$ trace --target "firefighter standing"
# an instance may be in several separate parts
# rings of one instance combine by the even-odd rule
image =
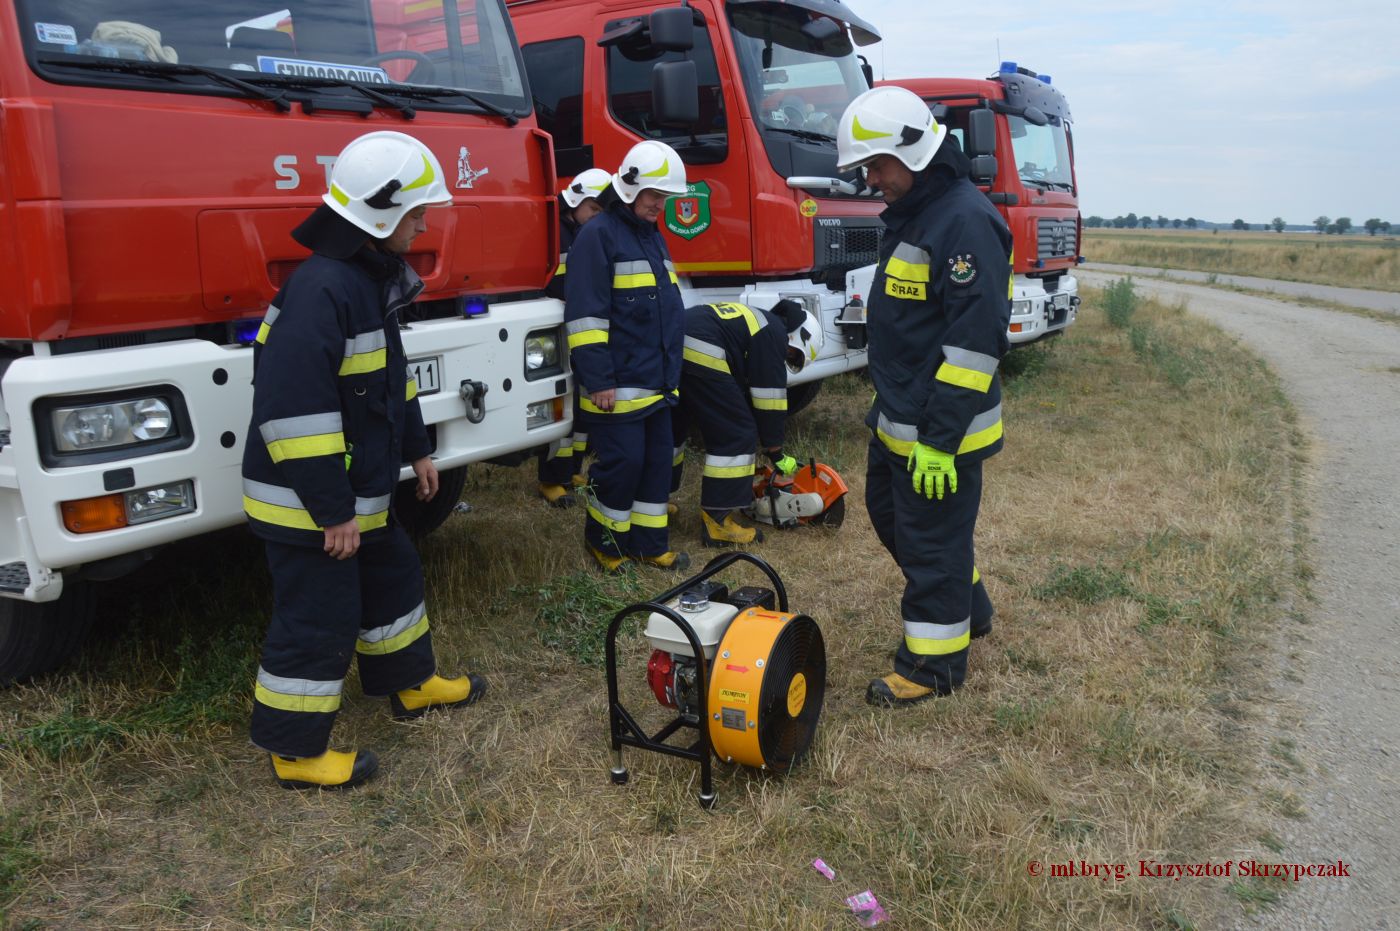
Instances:
[[[673,416],[675,444],[672,492],[678,491],[682,477],[684,448],[690,420],[698,424],[705,446],[701,493],[702,541],[706,546],[729,546],[762,541],[761,531],[736,520],[734,512],[753,503],[753,479],[756,463],[755,448],[761,446],[777,471],[789,476],[797,469],[797,460],[782,451],[787,407],[787,368],[788,334],[803,327],[808,315],[796,301],[781,300],[769,311],[729,302],[686,307],[681,402]]]
[[[629,559],[658,568],[679,570],[689,566],[688,556],[669,550],[667,495],[672,459],[671,411],[677,402],[683,343],[683,306],[673,264],[656,222],[668,196],[686,191],[685,168],[674,148],[650,139],[631,148],[603,196],[604,212],[581,229],[570,251],[565,317],[571,361],[580,394],[581,419],[597,458],[592,465],[584,535],[586,548],[604,571],[618,571]]]
[[[591,168],[580,173],[559,194],[561,218],[560,227],[560,253],[557,268],[546,290],[547,295],[563,300],[566,296],[567,264],[568,253],[580,227],[602,211],[597,199],[610,185],[611,176],[603,169]],[[575,500],[569,489],[571,484],[582,484],[581,468],[583,456],[587,446],[587,434],[582,428],[576,401],[573,420],[574,434],[562,438],[538,459],[538,487],[540,496],[553,507],[573,507]]]
[[[891,673],[868,684],[866,699],[876,705],[907,705],[960,688],[965,678],[970,637],[990,629],[990,606],[974,565],[973,535],[981,497],[982,461],[1002,448],[1001,394],[997,367],[1008,346],[1011,235],[1001,218],[968,178],[968,162],[919,97],[900,87],[879,87],[857,96],[842,116],[838,138],[838,168],[862,168],[869,186],[879,189],[888,205],[881,218],[887,226],[868,309],[869,371],[878,393],[866,420],[873,433],[868,453],[866,504],[877,535],[899,565],[907,581],[901,604],[904,636]],[[984,630],[972,631],[974,616]]]
[[[351,142],[336,161],[324,201],[292,235],[313,252],[275,297],[255,342],[253,415],[243,457],[244,507],[253,532],[264,539],[274,588],[274,606],[257,676],[251,725],[252,743],[270,752],[276,777],[288,788],[343,788],[361,783],[378,769],[374,753],[327,750],[351,656],[357,657],[364,694],[388,696],[395,717],[416,717],[431,708],[467,704],[484,694],[486,681],[474,675],[447,680],[436,674],[418,555],[389,510],[402,462],[411,462],[420,501],[435,496],[439,479],[399,333],[399,314],[423,287],[401,257],[424,226],[427,206],[451,203],[440,165],[428,148],[405,133],[374,131]]]

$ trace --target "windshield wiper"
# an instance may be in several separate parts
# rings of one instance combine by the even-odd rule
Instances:
[[[45,56],[39,60],[46,64],[94,70],[102,70],[150,76],[174,78],[181,75],[200,76],[241,91],[247,95],[272,102],[282,112],[289,112],[293,108],[282,93],[241,80],[214,69],[193,65],[114,58],[96,58],[89,60],[77,60],[59,59]]]
[[[401,100],[376,90],[362,83],[333,78],[309,77],[296,77],[292,78],[277,76],[279,86],[308,89],[309,88],[327,89],[334,88],[348,88],[357,92],[382,106],[398,110],[405,119],[412,120],[417,116],[415,108]]]
[[[508,126],[515,126],[520,119],[513,113],[497,106],[472,93],[460,89],[441,86],[419,85],[411,85],[400,91],[407,96],[416,96],[432,99],[453,96],[462,98],[477,107],[504,120]]]
[[[804,140],[824,142],[825,143],[834,143],[835,139],[830,135],[813,131],[786,127],[780,127],[765,124],[764,129],[775,132],[793,135]]]

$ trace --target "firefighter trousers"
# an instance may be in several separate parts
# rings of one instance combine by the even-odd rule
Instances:
[[[876,438],[872,438],[868,452],[866,507],[876,534],[900,567],[906,581],[901,603],[903,637],[895,657],[894,672],[910,680],[946,695],[964,683],[975,602],[980,623],[990,625],[991,607],[983,588],[980,598],[974,596],[974,531],[981,499],[982,462],[957,465],[958,492],[947,491],[943,499],[929,499],[914,490],[905,458],[892,453]]]
[[[667,500],[673,450],[672,407],[664,402],[655,403],[643,418],[619,422],[608,419],[609,415],[585,415],[588,439],[596,457],[588,472],[591,492],[588,496],[584,538],[587,545],[606,556],[660,556],[669,551]]]
[[[577,398],[575,394],[573,418],[574,432],[550,445],[549,451],[538,456],[537,476],[539,484],[568,486],[575,474],[581,474],[583,470],[583,459],[587,449],[588,435],[582,424]]]
[[[265,750],[285,757],[313,757],[326,751],[352,656],[357,656],[361,683],[365,695],[382,696],[419,685],[435,673],[435,661],[425,608],[422,569],[416,550],[402,528],[392,523],[382,536],[370,537],[353,557],[339,561],[319,549],[265,541],[275,601],[257,676],[251,726],[251,742]]]
[[[701,507],[718,520],[730,511],[752,505],[758,436],[747,394],[732,377],[714,377],[694,376],[683,369],[680,406],[674,415],[674,446],[676,451],[671,488],[673,493],[679,490],[683,473],[683,448],[692,422],[698,426],[705,446],[701,488]]]

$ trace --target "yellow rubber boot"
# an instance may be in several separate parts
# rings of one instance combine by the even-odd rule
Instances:
[[[595,562],[599,569],[606,574],[616,574],[622,571],[629,561],[627,557],[606,554],[585,544],[585,549]]]
[[[679,506],[673,501],[668,501],[667,506],[667,511],[668,517],[676,517],[679,513]]]
[[[706,547],[726,547],[756,543],[764,540],[761,531],[754,527],[744,526],[737,521],[732,513],[726,514],[722,522],[717,522],[708,512],[702,511],[703,533],[702,541]]]
[[[690,558],[685,552],[670,551],[656,556],[647,556],[635,557],[636,561],[644,565],[667,571],[683,571],[690,567]]]
[[[558,508],[568,508],[575,505],[576,501],[568,488],[561,484],[552,484],[540,483],[538,486],[539,494],[550,506]]]
[[[586,475],[575,473],[571,479],[571,484],[574,490],[579,490],[587,486],[588,482]]]
[[[431,710],[467,705],[476,702],[487,690],[487,680],[473,673],[457,678],[447,679],[435,674],[418,687],[402,690],[390,696],[391,709],[394,717],[401,720],[417,718]]]
[[[271,758],[274,771],[281,787],[291,789],[342,789],[354,787],[366,781],[378,771],[378,761],[376,755],[369,751],[358,751],[346,752],[328,750],[317,757],[295,758],[285,757],[273,754]]]
[[[866,700],[869,704],[886,707],[905,706],[915,704],[936,696],[938,692],[933,688],[920,685],[896,673],[892,673],[882,678],[873,680],[869,683],[866,694]]]

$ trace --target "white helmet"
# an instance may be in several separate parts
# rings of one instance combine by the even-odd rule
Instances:
[[[567,205],[571,210],[577,208],[585,199],[596,198],[607,188],[613,177],[606,171],[598,168],[590,168],[578,174],[569,185],[560,192],[562,197]]]
[[[785,359],[789,369],[793,372],[799,372],[807,364],[817,358],[824,343],[824,336],[820,323],[810,311],[804,311],[807,319],[804,323],[790,332]]]
[[[687,189],[685,166],[677,152],[667,144],[653,140],[647,140],[637,144],[627,153],[617,173],[612,179],[612,186],[624,203],[630,204],[634,202],[639,192],[646,189],[653,189],[670,194],[683,194]]]
[[[452,197],[444,182],[441,165],[430,149],[414,137],[396,131],[377,131],[358,137],[340,153],[331,172],[329,190],[323,197],[324,203],[356,227],[373,237],[383,239],[392,234],[401,220],[410,210],[423,205],[450,204]]]
[[[863,92],[850,103],[842,115],[837,134],[838,170],[845,171],[858,166],[879,155],[890,155],[897,158],[911,171],[920,171],[928,165],[947,133],[947,128],[936,121],[926,104],[913,92],[901,87],[881,86]]]

